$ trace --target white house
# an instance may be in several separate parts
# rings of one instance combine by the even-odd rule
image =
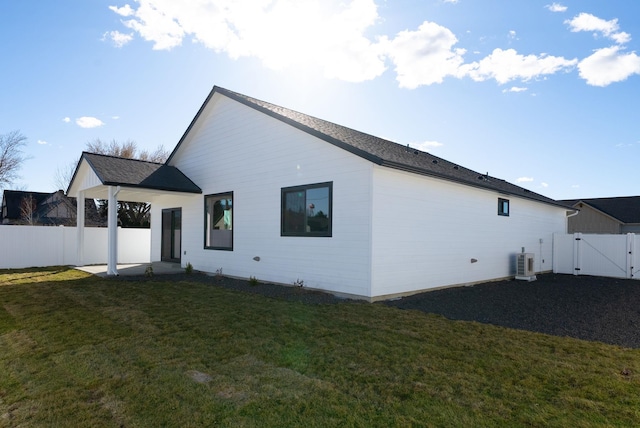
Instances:
[[[536,272],[552,271],[552,235],[567,231],[567,215],[574,210],[554,200],[499,179],[464,168],[429,154],[215,86],[165,164],[155,164],[84,153],[69,188],[70,196],[111,198],[114,207],[116,200],[146,201],[151,203],[151,261],[174,261],[210,273],[220,269],[227,275],[285,284],[304,283],[305,287],[374,300],[440,287],[469,284],[515,276],[515,256],[523,250],[535,254]],[[110,272],[116,274],[117,252],[111,250]]]

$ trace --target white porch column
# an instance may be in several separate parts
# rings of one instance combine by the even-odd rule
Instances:
[[[77,197],[77,222],[76,226],[77,230],[77,237],[76,235],[77,243],[77,262],[77,266],[84,266],[84,239],[85,217],[85,195],[84,191],[79,191]]]
[[[108,252],[107,275],[118,275],[117,266],[117,235],[118,231],[117,226],[117,213],[118,209],[117,202],[117,195],[120,190],[120,187],[109,186],[108,191]]]

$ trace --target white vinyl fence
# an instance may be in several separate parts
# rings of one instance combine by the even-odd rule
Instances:
[[[77,265],[77,234],[76,227],[17,226],[9,225],[0,225],[0,269],[13,268],[38,267],[62,265]],[[144,229],[118,228],[118,263],[150,263],[150,229]],[[107,228],[96,228],[86,227],[84,231],[84,250],[83,265],[107,264]]]
[[[553,272],[557,273],[640,279],[640,236],[631,233],[624,235],[587,234],[578,233],[574,234],[554,234],[553,251]]]

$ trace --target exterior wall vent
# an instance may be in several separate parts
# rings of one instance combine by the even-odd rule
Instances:
[[[532,281],[536,280],[534,254],[532,253],[521,253],[516,255],[516,275],[515,279],[521,280]]]

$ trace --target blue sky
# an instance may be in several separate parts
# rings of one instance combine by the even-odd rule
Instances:
[[[10,0],[0,3],[0,135],[19,129],[28,139],[25,162],[13,187],[37,191],[56,191],[55,172],[77,159],[90,140],[135,140],[140,148],[152,151],[160,145],[172,151],[214,84],[423,150],[469,168],[495,176],[556,199],[640,195],[640,55],[640,2],[624,0],[598,1],[472,0],[232,0],[100,0],[26,1]]]

